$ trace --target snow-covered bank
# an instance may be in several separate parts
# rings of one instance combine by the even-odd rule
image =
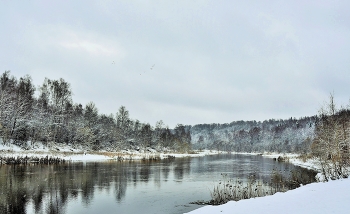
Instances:
[[[311,159],[307,159],[304,161],[300,158],[300,154],[286,153],[280,154],[282,153],[269,153],[271,152],[266,153],[262,153],[250,152],[252,153],[244,152],[232,152],[232,154],[251,155],[261,155],[264,157],[277,159],[278,157],[282,157],[284,160],[285,161],[289,162],[297,166],[304,167],[302,168],[310,169],[316,171],[320,171],[320,169],[318,165],[316,160]]]
[[[40,158],[48,156],[63,159],[69,161],[97,161],[120,160],[131,160],[154,159],[163,159],[171,157],[179,158],[184,157],[196,157],[208,155],[212,155],[217,154],[223,152],[208,150],[198,151],[191,153],[182,154],[169,152],[163,153],[150,149],[144,151],[128,150],[123,150],[119,152],[103,151],[88,151],[81,148],[77,149],[67,145],[62,146],[58,147],[51,147],[45,146],[41,143],[37,143],[34,147],[28,150],[25,150],[13,144],[3,145],[1,142],[0,147],[0,157],[38,157]]]
[[[303,167],[304,168],[309,169],[320,172],[320,167],[319,165],[315,159],[307,159],[303,160],[301,159],[299,154],[286,153],[284,154],[273,153],[269,153],[267,154],[263,154],[262,156],[270,158],[275,158],[282,157],[284,160],[289,162],[297,166]],[[319,174],[318,177],[320,176]]]
[[[350,179],[345,179],[341,180],[332,181],[325,183],[314,183],[283,193],[277,193],[271,196],[242,200],[237,202],[231,201],[223,205],[217,206],[206,206],[188,213],[195,214],[207,214],[224,213],[245,214],[249,213],[288,214],[308,214],[315,213],[328,214],[332,213],[337,214],[344,214],[350,212],[350,206],[349,202],[350,194]]]

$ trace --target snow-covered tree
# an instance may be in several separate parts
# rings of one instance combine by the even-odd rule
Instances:
[[[326,180],[329,179],[336,179],[346,177],[348,177],[349,173],[347,169],[350,164],[349,148],[350,144],[350,114],[349,110],[343,109],[338,110],[335,104],[333,95],[331,93],[329,103],[327,103],[325,107],[321,108],[319,115],[319,119],[316,128],[315,134],[315,138],[312,145],[312,154],[318,159],[322,169],[322,172]]]

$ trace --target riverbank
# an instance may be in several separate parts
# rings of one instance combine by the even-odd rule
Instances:
[[[256,213],[261,213],[278,214],[282,213],[286,214],[303,213],[307,214],[314,213],[328,214],[330,213],[343,214],[350,212],[350,206],[347,199],[350,197],[350,178],[326,182],[321,182],[309,184],[293,190],[268,196],[237,201],[231,201],[225,204],[217,206],[212,206],[208,205],[190,212],[188,214],[212,214],[233,213],[237,214]],[[303,160],[297,157],[300,155],[292,154],[262,154],[262,156],[273,158],[283,157],[287,161],[291,163],[302,167],[319,171],[316,161],[311,159]]]
[[[244,214],[249,213],[290,214],[300,213],[311,214],[311,213],[326,214],[332,213],[339,214],[345,214],[350,212],[350,205],[348,202],[350,195],[350,179],[345,179],[341,180],[337,180],[324,183],[323,182],[310,184],[284,193],[277,193],[271,196],[267,196],[258,198],[254,198],[243,200],[237,202],[231,201],[223,205],[215,206],[207,206],[188,212],[191,214],[218,214],[227,213]]]
[[[29,149],[25,149],[13,144],[4,145],[0,142],[0,157],[8,158],[11,157],[31,157],[42,158],[49,157],[62,159],[66,161],[90,161],[129,160],[151,160],[171,158],[194,157],[198,157],[208,155],[224,154],[228,152],[213,150],[197,150],[186,153],[180,153],[169,151],[159,152],[151,148],[147,148],[144,150],[122,150],[117,152],[104,150],[98,151],[87,150],[81,147],[79,148],[75,148],[70,145],[52,146],[45,146],[41,143],[37,143]],[[277,158],[280,156],[286,158],[289,162],[302,167],[312,169],[317,171],[318,170],[315,163],[309,160],[305,162],[299,159],[297,154],[261,153],[232,152],[232,154],[253,155],[261,155],[270,158]]]
[[[151,148],[147,148],[144,150],[122,150],[117,152],[101,150],[102,151],[97,151],[87,150],[83,148],[75,148],[69,145],[53,146],[45,146],[40,143],[36,143],[31,149],[25,149],[13,144],[4,145],[0,142],[0,157],[5,158],[27,157],[32,158],[47,158],[45,157],[58,158],[67,161],[102,161],[117,160],[121,161],[140,160],[154,160],[171,158],[194,157],[198,157],[208,155],[224,154],[228,152],[213,150],[197,150],[186,153],[178,153],[171,151],[159,152]],[[299,166],[317,171],[318,169],[315,161],[310,160],[302,161],[298,156],[298,154],[289,154],[267,153],[254,153],[236,152],[232,152],[232,154],[253,155],[261,155],[265,157],[278,159],[278,157],[282,157],[287,161]]]
[[[66,161],[102,161],[117,160],[121,161],[142,160],[154,160],[171,158],[194,157],[198,157],[208,155],[213,155],[218,154],[224,152],[211,150],[196,151],[192,151],[188,153],[178,153],[170,151],[160,152],[150,148],[143,150],[135,151],[137,150],[122,150],[117,152],[109,151],[96,151],[86,150],[83,148],[73,148],[72,146],[66,145],[58,147],[53,147],[45,146],[41,143],[37,143],[31,148],[26,150],[17,146],[13,144],[4,145],[0,143],[0,158],[20,158],[24,157],[35,158],[42,158],[49,157],[62,159]]]

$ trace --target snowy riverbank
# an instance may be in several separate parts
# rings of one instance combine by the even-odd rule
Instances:
[[[217,206],[206,206],[188,213],[195,214],[215,214],[230,213],[238,214],[257,213],[266,214],[264,213],[273,214],[305,214],[310,214],[314,213],[321,214],[328,214],[332,213],[337,214],[345,214],[350,212],[350,206],[349,202],[350,194],[350,179],[345,179],[341,180],[332,181],[325,183],[314,183],[283,193],[277,193],[271,196],[242,200],[237,202],[231,201],[223,205]]]
[[[171,157],[173,158],[188,157],[196,157],[208,155],[212,155],[217,154],[223,152],[210,150],[197,151],[190,153],[181,154],[172,152],[171,151],[165,152],[158,152],[152,149],[142,150],[138,151],[134,150],[122,150],[118,152],[104,151],[89,151],[82,148],[74,148],[68,145],[57,147],[51,147],[45,146],[40,143],[36,143],[36,145],[28,150],[19,147],[13,144],[5,145],[4,146],[1,142],[0,147],[0,157],[35,157],[42,158],[47,156],[52,157],[63,159],[67,161],[97,161],[120,160],[136,160],[163,159]]]
[[[288,214],[309,214],[313,213],[322,214],[328,214],[332,213],[337,214],[345,214],[350,212],[350,205],[348,201],[350,197],[350,179],[343,179],[327,182],[322,182],[309,184],[293,190],[288,191],[284,193],[279,193],[269,196],[254,198],[238,201],[231,201],[225,204],[217,206],[212,206],[208,205],[190,212],[188,214],[215,214],[230,213],[239,214],[256,213],[281,214],[279,213]],[[287,157],[289,162],[302,167],[317,170],[318,168],[315,161],[311,160],[303,161],[296,157],[299,155],[289,154],[264,154],[265,157],[276,158],[280,156]]]

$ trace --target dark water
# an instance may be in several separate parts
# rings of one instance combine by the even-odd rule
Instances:
[[[64,213],[71,214],[82,213],[86,214],[105,213],[141,213],[145,214],[154,213],[181,213],[191,211],[201,206],[188,203],[199,200],[210,200],[210,191],[221,177],[222,172],[233,178],[245,178],[253,173],[264,179],[268,179],[273,168],[287,174],[292,170],[301,170],[303,174],[308,171],[287,163],[279,163],[271,159],[260,156],[226,154],[193,158],[181,158],[170,160],[148,162],[78,162],[56,165],[19,165],[15,166],[5,165],[0,166],[0,213]]]

